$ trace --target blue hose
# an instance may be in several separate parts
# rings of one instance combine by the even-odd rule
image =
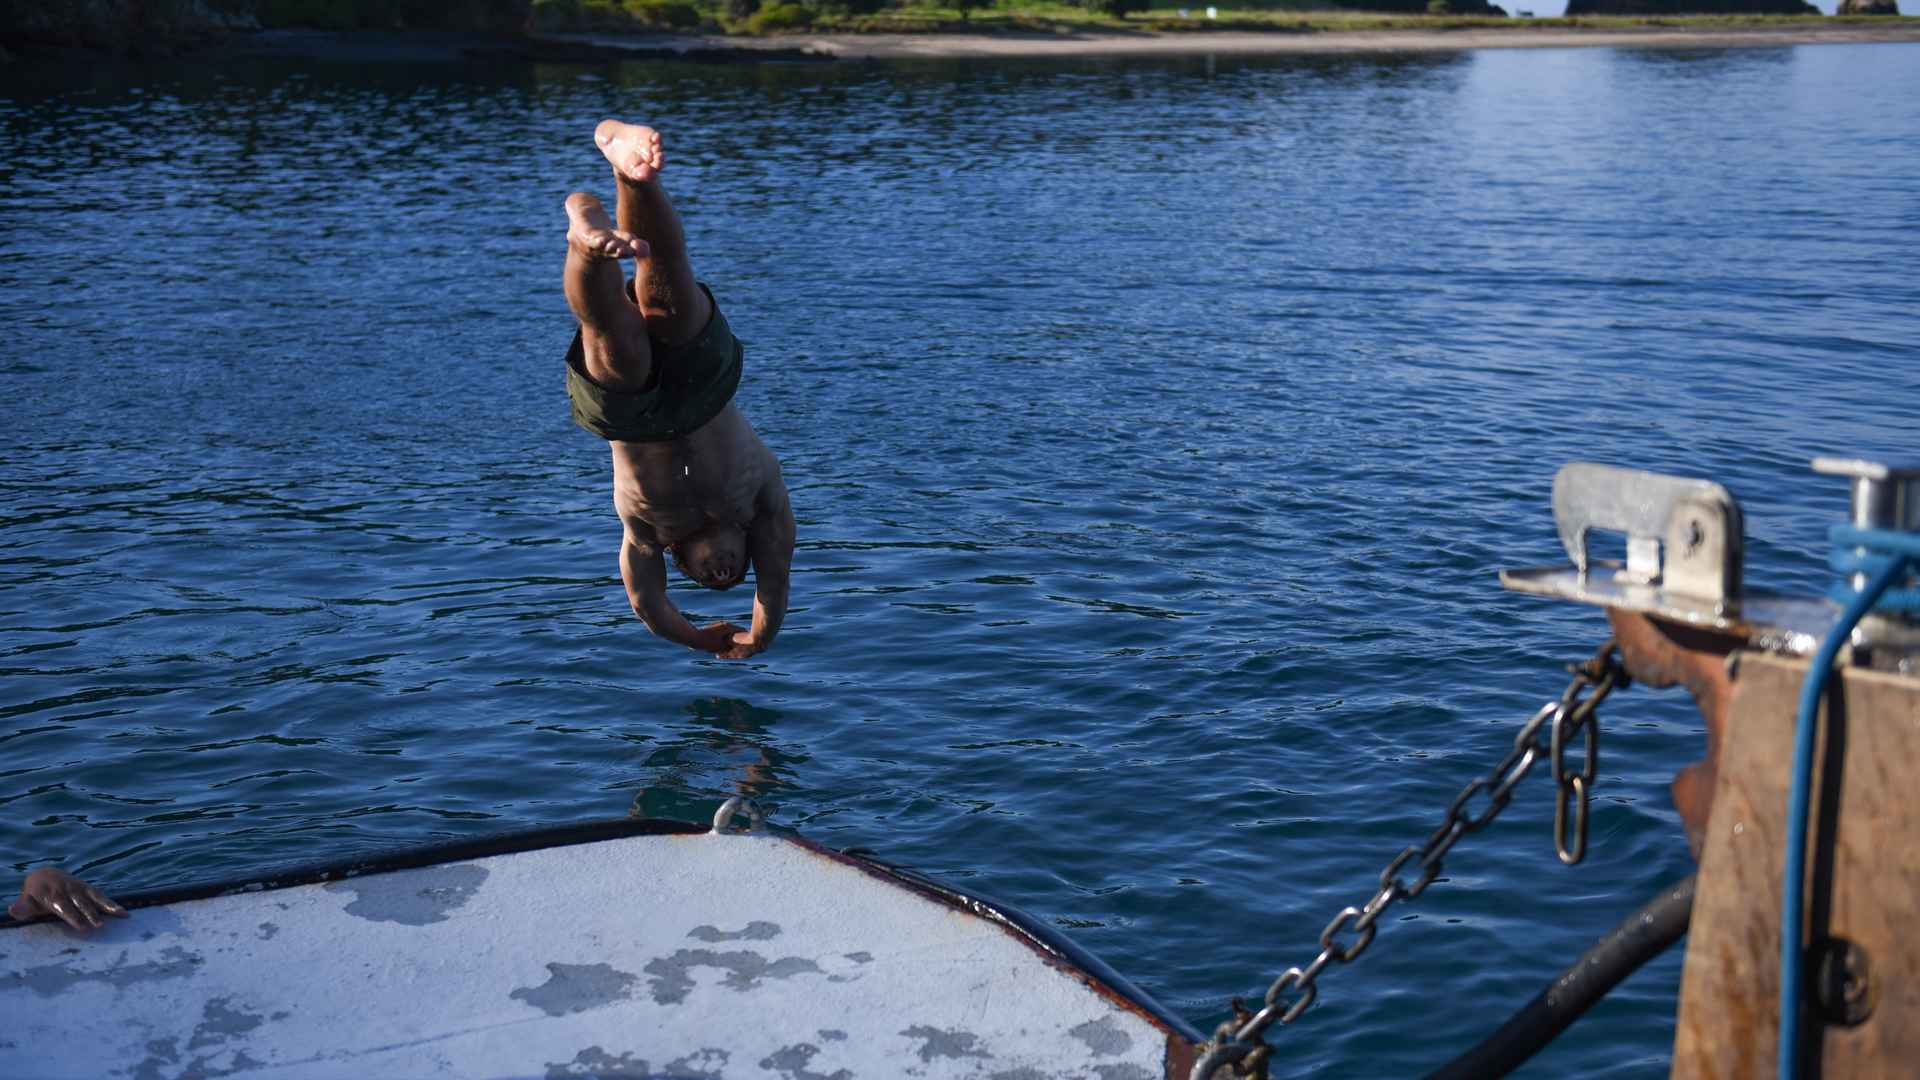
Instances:
[[[1865,571],[1873,574],[1865,589],[1847,596],[1845,610],[1816,653],[1802,689],[1797,720],[1788,809],[1788,830],[1782,901],[1779,1038],[1777,1053],[1779,1080],[1799,1080],[1801,1039],[1799,1027],[1803,981],[1801,966],[1805,868],[1811,781],[1818,713],[1838,651],[1847,642],[1858,623],[1907,572],[1913,559],[1920,558],[1920,535],[1840,526],[1832,530],[1833,541],[1844,548],[1869,547],[1877,551],[1863,558],[1848,549],[1835,553],[1835,567],[1845,571]],[[1905,608],[1913,590],[1894,593],[1896,601]]]
[[[1830,529],[1830,539],[1834,546],[1829,558],[1829,567],[1844,574],[1864,573],[1870,575],[1878,571],[1889,561],[1904,555],[1910,559],[1920,560],[1920,534],[1869,529],[1840,525]],[[1893,589],[1881,596],[1875,606],[1879,610],[1892,610],[1920,614],[1920,589]],[[1843,584],[1835,587],[1831,597],[1844,606],[1854,597],[1854,590],[1848,585]]]

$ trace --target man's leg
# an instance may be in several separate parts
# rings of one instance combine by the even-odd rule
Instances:
[[[621,259],[645,257],[647,245],[615,227],[597,198],[584,193],[573,193],[564,204],[569,218],[568,247],[563,286],[570,307],[580,323],[586,375],[610,389],[633,391],[643,388],[651,374],[652,362],[645,320],[639,308],[627,297]]]
[[[680,220],[658,177],[664,164],[660,135],[651,128],[606,119],[596,128],[595,139],[612,166],[618,187],[616,214],[619,229],[642,241],[650,250],[639,262],[637,292],[650,334],[666,344],[677,344],[689,340],[705,328],[711,315],[711,304],[695,281]]]

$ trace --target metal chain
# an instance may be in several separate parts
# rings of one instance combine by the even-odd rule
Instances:
[[[1514,789],[1542,756],[1549,758],[1556,787],[1554,836],[1557,855],[1569,865],[1579,862],[1586,849],[1589,798],[1597,772],[1599,727],[1597,707],[1610,693],[1630,683],[1611,638],[1587,662],[1568,666],[1574,677],[1559,701],[1545,704],[1521,726],[1509,750],[1489,772],[1468,784],[1450,804],[1440,825],[1421,843],[1402,850],[1379,875],[1377,892],[1362,906],[1345,908],[1320,932],[1318,956],[1305,967],[1287,968],[1265,993],[1262,1009],[1251,1013],[1237,997],[1231,1002],[1236,1016],[1216,1029],[1211,1048],[1195,1063],[1189,1080],[1209,1080],[1218,1067],[1232,1065],[1234,1077],[1266,1080],[1271,1049],[1261,1036],[1276,1020],[1283,1025],[1293,1023],[1317,998],[1317,979],[1331,963],[1349,964],[1373,942],[1380,917],[1396,902],[1416,898],[1440,875],[1443,859],[1463,836],[1488,826],[1510,803]],[[1564,752],[1576,737],[1585,737],[1578,773],[1569,771]],[[1410,886],[1399,875],[1414,863],[1420,873]],[[1570,806],[1575,836],[1570,846],[1566,839]],[[1469,804],[1482,795],[1485,801],[1476,812],[1468,812]]]
[[[1556,853],[1565,865],[1574,865],[1583,860],[1588,840],[1589,797],[1597,776],[1600,728],[1597,707],[1613,690],[1627,686],[1629,679],[1616,654],[1616,643],[1610,638],[1585,664],[1569,666],[1574,677],[1562,697],[1554,717],[1549,740],[1550,763],[1556,787],[1554,833]],[[1585,734],[1579,775],[1571,775],[1566,767],[1565,752],[1576,736]],[[1570,844],[1567,835],[1570,802],[1574,808],[1572,819],[1575,835]],[[1590,691],[1583,699],[1581,691]]]

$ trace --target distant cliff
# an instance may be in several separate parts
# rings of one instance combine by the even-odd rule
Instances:
[[[230,33],[279,26],[293,26],[327,30],[376,30],[419,29],[521,34],[528,28],[533,0],[0,0],[0,43],[12,48],[65,47],[138,55],[168,52],[213,40]]]
[[[1818,8],[1801,0],[1568,0],[1566,16],[1612,15],[1621,16],[1700,15],[1821,15]]]

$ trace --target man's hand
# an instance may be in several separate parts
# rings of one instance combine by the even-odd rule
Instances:
[[[742,628],[723,620],[696,629],[667,598],[664,561],[658,548],[637,544],[630,534],[622,544],[621,571],[632,609],[654,634],[696,650],[719,656],[733,649],[733,638]]]
[[[746,659],[766,650],[767,645],[761,642],[750,632],[736,632],[731,635],[728,650],[716,654],[723,659]]]
[[[13,919],[26,920],[51,914],[57,916],[73,929],[84,932],[102,927],[101,914],[125,918],[129,913],[115,902],[84,882],[56,868],[44,867],[30,872],[23,885],[21,895],[8,909]]]
[[[741,628],[729,622],[719,621],[700,628],[697,632],[699,636],[699,642],[693,646],[700,651],[712,653],[719,658],[734,658],[731,654],[735,648],[735,642],[742,634]]]

